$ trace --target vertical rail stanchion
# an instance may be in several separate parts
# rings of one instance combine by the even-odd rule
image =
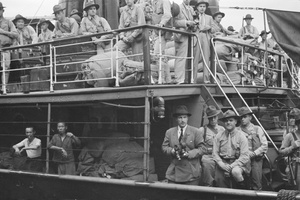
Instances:
[[[214,79],[215,78],[211,77],[212,76],[216,77],[217,67],[215,60],[215,53],[212,47],[214,45],[211,45],[215,42],[214,41],[212,38],[210,41],[210,56],[211,54],[210,60],[210,64],[213,75],[210,76],[210,83],[214,83]]]
[[[54,60],[53,58],[54,62],[53,64],[54,72],[54,84],[57,83],[57,77],[56,62],[57,62],[56,59],[57,54],[56,53],[56,47],[53,47],[53,51],[54,57],[53,56]]]
[[[50,67],[50,92],[53,92],[54,91],[53,76],[53,54],[52,50],[53,50],[52,48],[52,44],[49,45],[50,52],[49,50],[50,54],[50,63],[49,61]]]
[[[115,87],[119,87],[119,65],[118,50],[119,52],[118,47],[118,45],[114,45],[116,46],[116,67],[115,65],[116,69],[115,82]],[[116,42],[118,42],[119,38],[119,37],[120,36],[116,35]],[[113,71],[113,66],[112,69]]]
[[[144,157],[143,168],[144,166],[143,175],[143,180],[144,182],[148,181],[149,175],[149,171],[150,163],[149,165],[150,160],[149,156],[150,156],[150,119],[150,107],[149,96],[148,98],[149,91],[147,91],[148,94],[146,95],[145,100],[145,107],[144,130]]]
[[[2,92],[3,94],[7,94],[6,87],[6,75],[5,60],[5,56],[3,51],[1,51],[1,56],[2,64],[1,62],[2,66],[1,64],[2,68]]]
[[[150,58],[150,48],[149,33],[149,29],[147,28],[143,28],[143,33],[142,31],[143,37],[142,36],[143,44],[143,51],[144,69],[144,76],[146,86],[151,84],[151,75]]]
[[[190,50],[191,48],[191,57],[190,55],[191,59],[191,69],[194,74],[194,67],[198,67],[196,66],[194,66],[194,58],[195,60],[194,55],[194,38],[195,40],[194,36],[190,36],[191,38],[191,42],[190,46],[191,44]],[[194,76],[192,76],[191,83],[195,83]]]
[[[159,39],[158,37],[159,41],[159,63],[158,78],[158,84],[162,84],[162,41],[161,34],[161,30],[159,30],[158,35]]]
[[[193,45],[191,45],[193,41],[192,36],[189,35],[188,38],[188,45],[187,60],[187,67],[189,71],[190,69],[191,73],[190,72],[191,76],[189,80],[183,80],[187,83],[194,83],[194,72],[193,63],[191,59],[189,58],[192,58],[193,55],[192,52]]]
[[[50,142],[51,128],[51,103],[48,103],[47,124],[47,147],[49,143]],[[46,153],[46,173],[49,173],[49,151],[47,148]]]

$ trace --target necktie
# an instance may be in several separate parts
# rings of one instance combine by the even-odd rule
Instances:
[[[19,36],[20,44],[21,45],[25,44],[24,43],[23,38],[23,31],[21,30],[19,35],[20,37]]]
[[[181,128],[181,130],[179,138],[179,141],[180,143],[183,135],[183,128]]]
[[[231,140],[231,136],[229,132],[228,137],[228,156],[231,157],[232,155],[232,151]]]

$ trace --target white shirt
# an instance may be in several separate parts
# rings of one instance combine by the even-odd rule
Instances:
[[[19,148],[24,147],[30,147],[35,146],[39,147],[35,150],[34,149],[26,150],[27,156],[29,158],[33,158],[40,157],[41,155],[42,150],[41,149],[41,140],[37,138],[34,138],[32,142],[30,144],[27,137],[26,139],[25,139],[19,143],[15,145],[15,146]]]
[[[180,136],[181,132],[181,128],[182,127],[178,126],[178,139]],[[186,126],[182,128],[183,130],[182,138],[184,135],[185,131],[187,127],[187,124]]]

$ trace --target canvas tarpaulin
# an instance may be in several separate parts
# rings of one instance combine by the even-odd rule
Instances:
[[[268,22],[269,27],[272,34],[280,46],[292,59],[294,61],[300,66],[300,16],[300,12],[296,12],[276,10],[272,10],[266,9],[266,11]]]

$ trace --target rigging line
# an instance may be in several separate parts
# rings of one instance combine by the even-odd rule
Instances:
[[[241,7],[237,6],[233,7],[229,7],[215,6],[209,6],[209,8],[213,8],[228,9],[232,9],[247,10],[264,10],[267,8],[253,7]]]
[[[29,26],[33,20],[36,16],[38,12],[43,4],[45,0],[43,0],[41,4],[40,5],[32,18],[28,24]]]

